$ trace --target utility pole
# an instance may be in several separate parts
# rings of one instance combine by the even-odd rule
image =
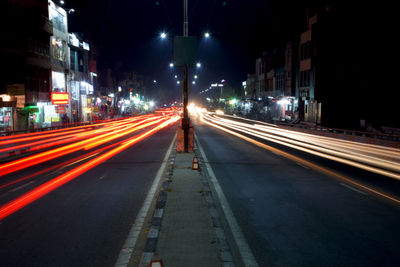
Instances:
[[[184,133],[184,150],[186,154],[188,151],[188,146],[189,128],[190,124],[189,120],[187,107],[188,101],[188,69],[187,64],[184,64],[184,72],[183,93],[183,105],[184,109],[183,113],[182,126]],[[183,35],[184,37],[188,37],[188,0],[184,0],[184,16],[183,31]]]

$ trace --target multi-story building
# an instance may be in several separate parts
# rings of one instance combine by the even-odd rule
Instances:
[[[263,97],[266,86],[265,83],[265,75],[266,77],[265,70],[265,62],[264,57],[259,57],[261,58],[257,58],[255,64],[255,78],[256,76],[255,83],[256,97],[259,98]]]
[[[69,33],[69,41],[70,67],[68,75],[68,80],[70,95],[70,102],[71,106],[70,113],[70,117],[72,121],[86,121],[90,119],[92,99],[90,96],[94,93],[93,83],[97,77],[95,61],[92,61],[90,66],[89,63],[90,45],[82,40],[78,33]]]
[[[317,15],[315,14],[307,18],[307,23],[305,31],[300,34],[299,49],[299,67],[297,75],[296,97],[299,99],[299,118],[307,122],[316,123],[321,123],[321,103],[317,101],[315,91],[315,44],[313,37],[315,37],[313,28],[317,21]]]
[[[340,128],[357,128],[360,124],[360,120],[364,119],[375,102],[367,93],[375,90],[374,85],[371,81],[375,78],[369,77],[368,73],[374,73],[369,63],[375,63],[374,59],[369,60],[367,55],[374,47],[368,31],[365,27],[363,19],[369,19],[364,16],[360,17],[360,22],[354,22],[354,16],[358,10],[339,5],[332,9],[323,6],[307,10],[307,23],[304,31],[300,34],[299,47],[299,58],[296,94],[299,98],[299,113],[305,121],[326,126]],[[375,117],[379,111],[373,109],[371,117]],[[355,106],[355,104],[363,98],[363,105]]]
[[[257,97],[256,90],[256,75],[254,74],[247,74],[246,85],[246,99],[254,99]]]
[[[31,128],[38,127],[39,117],[39,110],[37,107],[40,102],[48,101],[50,86],[50,56],[49,39],[53,32],[52,22],[48,18],[48,7],[47,0],[39,0],[35,1],[31,0],[8,0],[1,6],[5,8],[2,12],[3,25],[7,25],[2,33],[2,49],[0,53],[1,70],[0,71],[0,108],[0,131],[8,131],[25,130]]]
[[[50,38],[51,77],[50,84],[50,95],[53,99],[53,96],[58,95],[63,98],[69,98],[65,101],[69,104],[58,104],[55,101],[43,103],[40,108],[44,111],[42,113],[41,123],[42,127],[58,125],[68,122],[71,114],[70,101],[71,92],[68,83],[68,79],[70,64],[69,48],[68,44],[69,40],[67,11],[50,0],[48,0],[48,6],[49,20],[52,21],[53,27],[53,34]]]

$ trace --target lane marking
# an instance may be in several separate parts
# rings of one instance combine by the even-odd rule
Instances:
[[[107,176],[107,174],[105,174],[101,176],[98,180],[100,180]]]
[[[368,195],[366,193],[355,188],[351,186],[344,183],[341,183],[339,184],[351,190],[364,195]]]
[[[99,154],[101,152],[96,152],[98,153],[95,153],[86,157],[83,158],[75,161],[60,168],[60,170],[72,165],[73,165],[80,162],[92,157],[93,157]]]
[[[177,136],[176,133],[165,155],[162,163],[150,188],[144,201],[143,205],[139,211],[134,223],[130,230],[130,231],[120,252],[117,260],[114,266],[118,267],[127,266],[130,260],[135,248],[137,240],[142,229],[146,218],[160,182],[163,173],[165,169],[174,144]]]
[[[208,162],[209,162],[203,149],[196,134],[194,134],[198,145],[199,150],[202,156],[213,185],[225,216],[240,254],[242,260],[245,266],[252,266],[256,267],[259,266],[255,259],[255,258],[235,217],[225,196],[212,168]]]
[[[296,163],[296,164],[306,169],[310,169],[310,168],[301,164],[297,162]]]
[[[25,187],[31,185],[29,184],[35,183],[35,181],[31,181],[27,183],[17,187],[13,189],[8,191],[8,192],[13,193]]]

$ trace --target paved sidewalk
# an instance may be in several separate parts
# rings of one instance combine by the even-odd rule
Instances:
[[[201,173],[196,170],[192,170],[192,164],[194,153],[177,153],[176,156],[172,179],[167,195],[167,199],[156,249],[154,258],[160,258],[163,262],[163,266],[172,266],[176,267],[183,266],[205,266],[210,267],[217,266],[221,266],[219,251],[216,234],[213,227],[207,203],[203,194],[203,186],[201,180]]]

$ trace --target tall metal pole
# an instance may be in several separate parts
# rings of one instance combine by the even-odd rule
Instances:
[[[182,126],[184,133],[184,150],[187,154],[188,150],[188,148],[189,126],[190,126],[187,107],[188,99],[188,68],[186,63],[184,66],[184,72],[183,93],[183,101],[184,111],[183,115]],[[188,37],[188,0],[184,0],[184,14],[183,33],[184,37]]]
[[[183,28],[184,26],[183,31],[183,36],[186,37],[188,36],[188,0],[184,0],[184,21]]]

